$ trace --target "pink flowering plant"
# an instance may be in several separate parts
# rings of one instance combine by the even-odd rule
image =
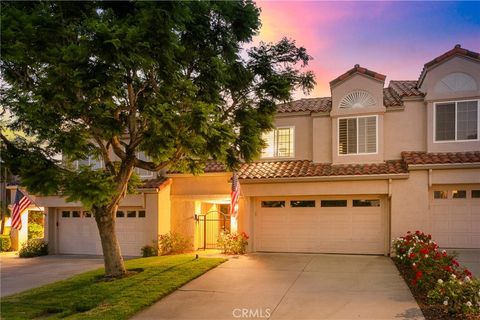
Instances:
[[[248,235],[244,232],[239,233],[222,232],[219,237],[218,241],[218,245],[223,249],[223,253],[228,254],[243,254],[246,252],[246,248],[248,244],[248,239],[249,239]]]

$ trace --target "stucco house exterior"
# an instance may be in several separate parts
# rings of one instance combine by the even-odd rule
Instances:
[[[199,176],[179,173],[167,173],[157,177],[152,173],[138,171],[146,180],[138,194],[129,195],[122,201],[117,218],[118,237],[124,255],[139,255],[141,246],[151,243],[160,234],[175,231],[191,239],[193,249],[214,246],[215,238],[222,229],[236,229],[249,235],[249,252],[285,252],[389,254],[391,240],[410,230],[423,230],[431,234],[440,246],[448,248],[480,248],[480,54],[458,46],[425,64],[418,80],[390,81],[386,87],[386,76],[357,65],[330,82],[331,97],[302,99],[279,105],[275,123],[275,130],[265,135],[268,146],[258,161],[243,165],[238,172],[241,189],[238,221],[233,221],[224,215],[228,210],[232,174],[216,163],[208,164],[205,173]],[[44,207],[48,223],[46,235],[52,253],[101,254],[101,247],[94,219],[76,203],[67,203],[62,197],[36,197],[35,202]]]

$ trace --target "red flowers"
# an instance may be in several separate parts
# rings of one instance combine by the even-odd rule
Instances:
[[[242,237],[247,240],[249,239],[249,237],[246,233],[242,231],[241,234]]]

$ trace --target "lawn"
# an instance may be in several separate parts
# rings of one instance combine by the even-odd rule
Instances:
[[[103,273],[103,269],[87,272],[68,279],[17,294],[2,298],[1,305],[1,319],[56,319],[60,318],[75,319],[127,319],[140,310],[152,304],[188,282],[220,264],[226,260],[218,258],[196,258],[190,255],[169,256],[144,258],[126,261],[126,269],[143,269],[143,271],[131,276],[118,280],[108,282],[98,280]]]

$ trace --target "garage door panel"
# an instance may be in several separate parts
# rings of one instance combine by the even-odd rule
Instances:
[[[385,222],[382,213],[381,207],[351,207],[353,197],[348,201],[349,207],[320,207],[322,196],[307,198],[316,201],[316,207],[302,208],[292,208],[287,205],[285,208],[261,208],[261,200],[272,201],[272,199],[259,199],[256,206],[255,249],[261,251],[302,252],[351,253],[383,254],[385,246],[384,240]],[[289,199],[281,199],[284,203],[289,204]],[[364,198],[357,195],[356,199]],[[345,196],[338,200],[345,200]]]
[[[429,220],[432,236],[441,247],[454,248],[480,248],[480,201],[472,196],[471,190],[480,188],[480,186],[470,185],[445,186],[437,185],[432,188],[431,196]],[[453,198],[454,190],[466,190],[466,198]],[[436,199],[434,196],[436,190],[444,191],[447,195],[447,199]]]

